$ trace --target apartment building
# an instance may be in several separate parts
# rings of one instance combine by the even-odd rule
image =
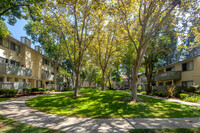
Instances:
[[[21,37],[21,41],[19,41],[14,38],[10,36],[5,37],[7,38],[0,39],[0,88],[13,88],[18,89],[26,87],[41,87],[46,88],[48,85],[53,84],[53,80],[54,74],[53,68],[52,61],[42,54],[42,48],[39,46],[35,46],[35,50],[31,48],[31,42],[28,38],[24,37]],[[63,83],[64,81],[63,77],[58,77],[60,83]]]
[[[176,85],[177,86],[176,89],[182,89],[187,88],[194,84],[195,82],[196,86],[198,83],[200,86],[200,56],[196,56],[196,57],[191,58],[175,63],[169,65],[162,68],[156,70],[152,77],[151,85],[153,89],[164,92],[166,90],[166,86]],[[139,77],[138,85],[146,86],[147,80],[144,74],[140,74]]]

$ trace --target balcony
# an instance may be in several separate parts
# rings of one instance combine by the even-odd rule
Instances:
[[[15,76],[33,77],[32,76],[32,70],[29,69],[24,67],[14,65],[5,63],[0,63],[0,74],[17,75]]]
[[[156,74],[155,77],[155,81],[159,81],[170,80],[181,80],[181,71],[168,71],[160,74]]]
[[[141,78],[141,82],[144,82],[142,83],[147,82],[147,80],[146,76],[142,77]],[[155,75],[153,74],[151,78],[151,82],[155,81]]]
[[[41,78],[45,80],[52,80],[53,82],[54,75],[50,74],[51,73],[42,72],[41,74]]]

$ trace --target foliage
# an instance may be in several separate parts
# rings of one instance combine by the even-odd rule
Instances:
[[[23,88],[22,90],[23,94],[30,94],[32,89],[33,88]]]
[[[0,132],[3,133],[23,133],[21,132],[26,133],[36,133],[34,132],[43,133],[64,133],[64,132],[57,130],[52,129],[44,128],[37,127],[26,124],[23,124],[17,121],[10,119],[7,118],[1,115],[0,116],[0,126],[1,124]]]
[[[3,38],[10,34],[10,33],[6,25],[3,20],[0,19],[0,38]]]
[[[145,94],[146,96],[146,91],[142,91],[142,92],[139,93],[141,94]]]
[[[4,88],[6,89],[0,89],[0,94],[4,95],[6,97],[11,97],[15,96],[18,92],[18,90],[14,89],[8,89]]]
[[[158,96],[163,96],[163,92],[158,92]]]
[[[189,98],[189,94],[182,94],[184,93],[180,94],[180,98],[183,99],[187,98],[188,96]]]
[[[200,117],[200,108],[198,107],[191,106],[173,102],[141,96],[137,96],[141,99],[139,103],[131,102],[130,95],[132,94],[119,91],[115,91],[109,90],[103,91],[95,89],[87,89],[85,90],[80,90],[79,93],[80,96],[76,98],[73,96],[73,92],[69,92],[47,96],[43,96],[30,99],[26,102],[27,105],[33,107],[33,108],[43,112],[60,115],[65,116],[87,117],[94,118],[123,118],[121,117],[128,118],[179,118],[186,117],[184,118],[193,117]]]
[[[176,86],[166,86],[167,97],[169,98],[173,97],[175,90]]]
[[[200,104],[200,96],[190,96],[192,97],[188,96],[184,96],[184,98],[182,95],[183,100],[189,102],[199,102]]]
[[[0,102],[12,99],[10,98],[0,98]]]
[[[137,89],[139,92],[143,89],[142,88],[140,84],[137,88]]]

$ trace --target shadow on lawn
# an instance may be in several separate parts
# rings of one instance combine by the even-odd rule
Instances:
[[[28,101],[27,104],[41,111],[45,111],[50,113],[67,116],[87,117],[98,118],[114,118],[118,117],[118,118],[122,117],[147,118],[153,118],[157,117],[166,118],[170,118],[193,117],[200,117],[200,108],[184,105],[177,103],[170,102],[159,99],[148,98],[143,96],[138,96],[144,100],[144,101],[137,103],[122,102],[122,101],[118,100],[122,98],[130,97],[130,94],[116,91],[83,90],[78,93],[82,94],[86,94],[86,96],[77,98],[73,97],[66,97],[65,98],[66,94],[58,94],[50,96],[40,97],[35,98]],[[74,92],[71,92],[66,95],[70,95]]]

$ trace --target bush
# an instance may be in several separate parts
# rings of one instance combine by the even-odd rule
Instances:
[[[41,88],[38,88],[38,92],[42,93],[45,92],[45,89]]]
[[[184,101],[193,102],[200,102],[200,96],[190,96],[192,97],[188,97],[184,98]]]
[[[190,87],[183,90],[186,92],[193,92],[193,93],[197,90],[196,87],[192,86],[190,86]]]
[[[108,87],[108,90],[116,90],[114,88],[110,87]]]
[[[158,96],[163,96],[163,92],[158,92]]]
[[[47,90],[49,91],[45,91],[45,93],[50,93],[52,91]]]
[[[142,91],[142,92],[139,93],[141,94],[146,94],[146,91]]]
[[[0,94],[5,95],[5,97],[11,97],[15,96],[18,92],[18,90],[14,89],[0,89]]]
[[[32,89],[33,88],[23,88],[22,90],[23,94],[30,94]]]
[[[184,99],[190,96],[188,95],[190,94],[186,94],[182,93],[181,95],[180,93],[180,99]]]
[[[173,97],[175,90],[176,86],[166,86],[166,90],[168,98],[169,98]]]
[[[39,90],[39,88],[32,88],[31,91],[33,93],[40,91]]]
[[[137,88],[138,91],[140,92],[142,89],[143,88],[139,85]]]
[[[55,92],[55,90],[51,90],[51,92]]]
[[[150,92],[149,95],[151,95],[151,96],[155,94],[152,92]]]

